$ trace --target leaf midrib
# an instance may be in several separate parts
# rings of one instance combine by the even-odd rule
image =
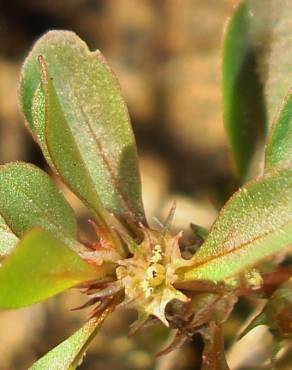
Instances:
[[[91,123],[89,118],[86,113],[82,107],[79,103],[78,95],[78,91],[72,87],[70,83],[71,90],[73,93],[76,100],[77,104],[76,104],[84,118],[84,120],[90,131],[93,136],[97,149],[100,154],[100,157],[104,163],[105,166],[108,170],[112,184],[118,191],[118,196],[124,207],[131,215],[136,220],[135,212],[125,193],[123,188],[115,175],[114,171],[111,164],[107,159],[104,152],[102,145],[94,131]],[[71,66],[67,65],[66,66],[73,76],[74,74],[74,70]],[[90,78],[86,69],[85,69],[84,73]],[[60,104],[61,102],[60,98],[59,100]]]
[[[281,228],[287,227],[290,223],[292,226],[292,221],[288,221],[277,228],[277,230],[270,230],[262,234],[257,237],[252,239],[237,246],[232,249],[227,251],[224,253],[217,254],[216,256],[211,256],[208,258],[194,265],[192,265],[192,269],[194,268],[201,267],[206,264],[214,260],[219,259],[228,255],[232,253],[235,253],[246,247],[250,244],[263,239],[270,235],[274,232],[276,233],[280,231]],[[195,260],[195,255],[194,258]]]

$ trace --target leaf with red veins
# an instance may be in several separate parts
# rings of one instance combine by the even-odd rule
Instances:
[[[138,312],[138,321],[135,326],[140,327],[152,315],[156,317],[167,326],[170,326],[165,316],[165,311],[167,304],[175,299],[184,302],[189,302],[189,298],[173,286],[177,279],[176,269],[187,266],[191,262],[182,258],[180,251],[178,242],[181,235],[173,236],[169,234],[161,234],[156,231],[144,229],[144,239],[131,258],[120,261],[119,266],[116,271],[118,279],[124,284],[125,294],[125,300],[124,304],[137,310]]]

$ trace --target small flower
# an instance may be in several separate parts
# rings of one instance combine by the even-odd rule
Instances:
[[[179,241],[181,234],[174,236],[167,232],[152,230],[143,227],[144,238],[141,244],[137,246],[133,252],[133,256],[119,261],[119,265],[116,270],[117,277],[124,287],[125,293],[125,301],[123,304],[138,310],[138,319],[136,326],[142,325],[151,315],[155,316],[159,319],[167,326],[170,326],[165,315],[165,310],[168,303],[175,299],[184,302],[188,302],[189,298],[173,286],[177,279],[176,269],[189,265],[189,261],[182,258],[179,246]]]

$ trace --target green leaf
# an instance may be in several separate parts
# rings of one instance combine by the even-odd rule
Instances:
[[[192,266],[180,272],[180,281],[197,280],[206,280],[221,281],[241,272],[264,259],[271,256],[282,249],[292,245],[292,169],[270,172],[256,181],[251,182],[234,194],[221,211],[205,242],[194,256]]]
[[[285,100],[283,105],[273,125],[268,142],[266,147],[265,160],[265,170],[267,171],[272,169],[275,167],[292,166],[292,93],[290,90]]]
[[[0,167],[0,213],[9,227],[16,236],[20,237],[30,229],[34,227],[40,227],[53,233],[64,241],[68,242],[74,246],[79,245],[75,240],[77,232],[77,227],[74,213],[68,203],[47,174],[33,165],[19,162],[6,165]]]
[[[29,126],[40,143],[47,158],[49,154],[51,160],[66,183],[98,213],[100,212],[100,201],[104,207],[118,215],[124,216],[137,221],[145,221],[141,195],[141,187],[137,161],[137,156],[135,143],[126,106],[121,96],[118,82],[102,56],[99,52],[90,52],[86,44],[72,32],[58,31],[52,31],[43,36],[36,44],[24,64],[20,89],[20,96],[21,106]],[[47,67],[49,80],[39,88],[41,79],[38,63],[40,54]],[[87,172],[85,177],[79,177],[81,169]],[[46,109],[44,109],[44,99],[42,87],[45,93]],[[46,126],[47,134],[43,133]],[[66,152],[68,148],[70,155]]]
[[[45,133],[45,118],[46,110],[45,93],[43,90],[41,83],[40,82],[33,96],[32,105],[32,110],[31,133],[40,146],[41,149],[46,160],[52,169],[56,169],[51,159],[47,146],[46,138]]]
[[[222,67],[223,77],[222,82],[223,93],[224,123],[233,156],[235,169],[238,176],[242,181],[246,177],[256,146],[260,136],[263,132],[266,124],[265,105],[263,93],[263,88],[257,70],[257,58],[256,49],[250,33],[250,23],[251,19],[248,5],[244,1],[236,10],[234,14],[231,18],[227,27],[223,49],[223,63]]]
[[[292,40],[292,25],[290,21],[292,16],[292,2],[279,0],[265,0],[265,4],[258,0],[243,0],[229,23],[223,50],[223,85],[224,107],[224,120],[235,162],[235,166],[240,177],[244,179],[256,146],[258,134],[262,128],[272,126],[280,106],[291,86],[292,76],[291,60],[292,56],[292,51],[290,47]]]
[[[95,318],[89,321],[80,329],[74,334],[56,347],[35,363],[29,370],[66,370],[75,369],[75,366],[78,366],[78,362],[82,359],[83,355],[87,348],[89,343],[94,337],[101,324],[109,313],[105,312],[97,319]]]
[[[249,21],[249,30],[256,52],[259,78],[264,84],[265,105],[267,110],[269,126],[271,125],[291,85],[292,79],[292,70],[291,66],[292,50],[290,46],[292,41],[292,26],[291,22],[292,12],[292,2],[280,0],[265,0],[264,5],[262,1],[256,0],[245,0],[248,7]]]
[[[49,233],[39,229],[34,229],[25,235],[11,254],[4,262],[0,270],[0,307],[3,309],[12,309],[27,306],[39,302],[82,282],[93,280],[104,276],[106,267],[94,267],[83,260],[73,251]]]
[[[6,223],[2,216],[0,214],[0,258],[4,257],[10,254],[10,253],[14,248],[17,244],[18,240],[17,236],[13,233]]]
[[[46,87],[47,97],[47,131],[46,133],[49,140],[49,150],[52,155],[52,159],[55,165],[63,175],[68,173],[70,179],[68,183],[70,186],[70,182],[74,177],[72,189],[95,211],[96,218],[100,227],[104,228],[107,239],[112,243],[119,252],[123,256],[124,250],[112,227],[110,217],[105,209],[104,209],[96,192],[95,186],[89,173],[87,167],[80,156],[79,150],[66,122],[53,85],[47,75],[47,71],[43,70],[46,80],[44,83]],[[43,64],[44,69],[47,67]]]
[[[82,159],[74,138],[68,126],[58,99],[54,86],[47,75],[46,65],[43,63],[44,82],[47,98],[47,130],[46,134],[50,144],[49,150],[52,156],[52,160],[55,164],[56,168],[63,174],[65,182],[69,184],[73,177],[74,184],[72,188],[89,206],[94,209],[99,217],[99,221],[107,224],[106,219],[100,199],[96,192],[94,183],[85,163]],[[67,179],[69,175],[70,180]]]

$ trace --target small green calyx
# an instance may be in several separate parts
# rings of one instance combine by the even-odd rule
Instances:
[[[137,310],[138,314],[138,321],[136,325],[141,326],[150,316],[154,316],[161,320],[165,325],[170,326],[165,315],[165,310],[168,303],[175,299],[184,302],[188,302],[189,298],[173,286],[177,279],[176,270],[182,267],[189,265],[190,261],[183,259],[180,252],[179,243],[181,233],[175,236],[168,233],[160,233],[157,231],[143,228],[144,236],[144,240],[135,250],[132,257],[119,261],[119,265],[116,270],[117,277],[124,287],[125,295],[125,300],[124,304]]]

